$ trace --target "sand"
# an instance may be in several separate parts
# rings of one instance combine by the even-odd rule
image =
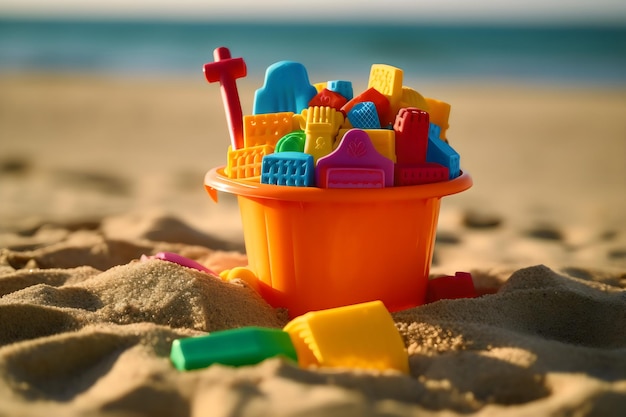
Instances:
[[[281,327],[289,320],[284,310],[272,308],[242,281],[225,282],[214,276],[158,260],[140,261],[141,256],[167,250],[194,259],[216,272],[246,263],[236,202],[223,194],[216,206],[201,188],[205,171],[223,163],[227,137],[218,89],[199,80],[137,80],[61,75],[4,75],[0,82],[0,415],[103,416],[107,415],[362,416],[448,415],[551,416],[621,415],[626,407],[626,289],[626,123],[626,90],[573,87],[494,85],[414,85],[420,92],[453,103],[449,137],[476,185],[467,192],[443,199],[432,276],[470,270],[480,298],[445,300],[392,314],[409,353],[410,375],[349,369],[301,369],[280,357],[254,366],[231,368],[218,365],[192,372],[175,371],[167,356],[173,339],[249,325]],[[241,84],[244,109],[249,109],[255,79]]]

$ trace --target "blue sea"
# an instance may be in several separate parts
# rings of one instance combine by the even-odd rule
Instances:
[[[212,51],[219,46],[227,46],[235,57],[243,57],[248,67],[248,76],[254,80],[262,79],[266,66],[281,60],[294,60],[306,65],[312,82],[334,79],[366,79],[372,63],[385,63],[404,69],[406,79],[439,81],[516,82],[543,84],[572,84],[626,86],[626,27],[547,25],[541,26],[527,25],[507,26],[436,24],[317,23],[282,23],[147,21],[14,20],[0,18],[0,72],[40,71],[53,73],[76,72],[121,76],[160,77],[202,77],[202,65],[213,60]]]

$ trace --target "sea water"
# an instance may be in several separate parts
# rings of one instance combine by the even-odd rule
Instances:
[[[202,65],[213,60],[212,51],[219,46],[229,47],[234,57],[244,57],[250,78],[262,79],[265,68],[275,62],[282,60],[299,61],[307,67],[312,83],[331,79],[366,80],[372,63],[385,63],[402,68],[413,83],[423,80],[446,82],[509,82],[626,86],[626,27],[521,25],[513,26],[433,24],[351,23],[284,23],[145,21],[14,20],[0,19],[0,72],[77,72],[126,76],[160,77],[165,76],[201,77]]]

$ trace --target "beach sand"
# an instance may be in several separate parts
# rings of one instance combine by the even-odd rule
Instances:
[[[218,87],[202,80],[116,79],[78,75],[4,74],[0,80],[0,415],[127,416],[143,415],[282,416],[310,415],[339,416],[473,415],[486,416],[619,416],[626,407],[626,126],[626,90],[561,86],[441,84],[411,85],[421,93],[453,104],[448,139],[461,156],[461,166],[474,178],[474,186],[466,192],[443,199],[431,276],[471,271],[480,298],[445,300],[392,314],[409,353],[410,375],[349,369],[301,369],[284,359],[272,358],[254,366],[232,368],[218,365],[192,372],[177,372],[167,357],[173,339],[250,325],[280,327],[288,321],[286,311],[272,308],[242,281],[225,282],[214,276],[158,260],[139,261],[140,256],[168,250],[189,257],[218,272],[247,264],[236,200],[224,194],[215,205],[203,189],[204,172],[224,163],[228,137]],[[249,113],[253,92],[260,80],[239,82],[244,111]]]

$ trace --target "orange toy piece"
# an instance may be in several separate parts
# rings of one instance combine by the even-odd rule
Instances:
[[[429,108],[428,104],[426,100],[420,93],[410,87],[402,86],[402,97],[400,103],[400,108],[406,108],[411,107],[419,109],[428,112]],[[397,114],[397,110],[395,113]]]
[[[287,134],[294,130],[294,124],[292,120],[294,112],[281,112],[279,113],[271,113],[251,115],[246,115],[243,119],[244,143],[245,148],[263,145],[269,145],[273,148],[275,148],[277,141]]]
[[[303,367],[315,366],[383,370],[393,369],[408,374],[409,370],[408,356],[402,339],[391,316],[382,302],[377,300],[370,302],[319,311],[310,312],[294,319],[283,328],[289,335],[297,353],[299,365]]]
[[[430,122],[434,124],[439,126],[441,130],[439,138],[447,142],[446,132],[449,127],[449,117],[451,108],[450,104],[436,99],[430,98],[424,98],[429,107]]]
[[[262,145],[253,147],[245,148],[234,150],[229,145],[228,154],[228,164],[226,170],[226,172],[229,178],[238,179],[243,179],[260,178],[263,156],[273,153],[272,147],[268,145]]]
[[[392,123],[395,117],[395,114],[392,115],[390,104],[388,98],[384,96],[381,92],[372,87],[350,100],[341,109],[341,113],[347,114],[356,104],[369,101],[374,103],[379,117],[380,122],[383,127]]]

